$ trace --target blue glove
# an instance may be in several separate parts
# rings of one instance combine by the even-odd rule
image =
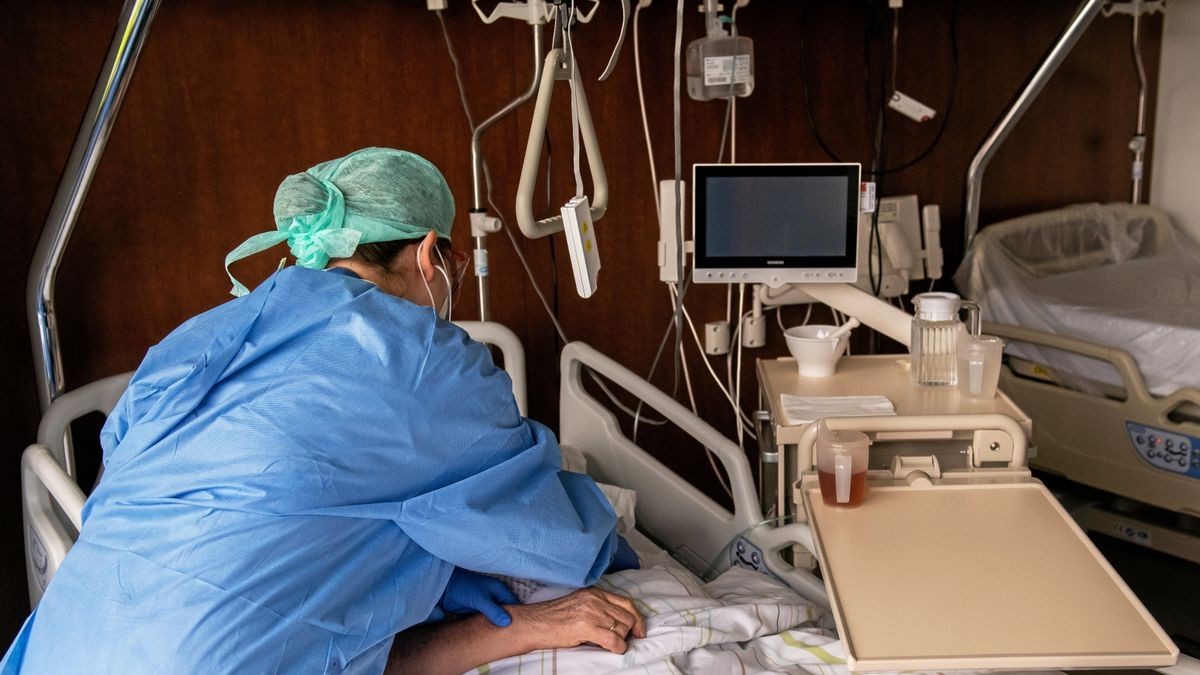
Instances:
[[[511,617],[500,605],[505,604],[517,604],[519,599],[499,580],[460,568],[455,568],[444,592],[439,605],[444,611],[455,614],[481,613],[493,624],[499,627],[505,627],[511,624]]]
[[[640,561],[638,556],[623,536],[617,535],[617,549],[612,561],[607,569],[606,573],[612,573],[630,569],[640,569]]]

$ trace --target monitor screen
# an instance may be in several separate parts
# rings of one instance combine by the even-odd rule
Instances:
[[[724,283],[743,281],[761,282],[773,285],[805,281],[855,281],[860,166],[856,164],[780,164],[700,165],[694,167],[693,207],[696,281]]]

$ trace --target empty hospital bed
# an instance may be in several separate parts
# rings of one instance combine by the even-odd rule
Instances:
[[[1119,203],[1078,205],[994,224],[980,231],[955,277],[960,290],[982,305],[986,331],[1007,339],[1001,388],[1034,418],[1035,466],[1108,492],[1180,514],[1176,531],[1110,518],[1100,530],[1200,562],[1200,540],[1186,531],[1200,513],[1200,347],[1200,247],[1177,229],[1163,213],[1149,206]]]

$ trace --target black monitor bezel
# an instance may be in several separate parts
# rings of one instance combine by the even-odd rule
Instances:
[[[693,198],[692,203],[694,251],[693,257],[695,269],[843,269],[856,268],[858,255],[859,188],[861,179],[861,165],[854,163],[790,164],[694,164],[693,169]],[[708,179],[717,177],[844,177],[848,183],[847,197],[846,254],[841,256],[710,256],[706,254],[707,238],[706,200]]]

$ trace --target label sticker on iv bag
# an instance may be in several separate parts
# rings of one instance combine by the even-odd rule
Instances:
[[[863,213],[873,213],[876,208],[876,184],[873,182],[860,182],[860,211]]]
[[[748,83],[750,79],[750,54],[738,54],[736,58],[736,72],[734,72],[734,56],[708,57],[703,58],[704,70],[704,86],[711,86]]]

